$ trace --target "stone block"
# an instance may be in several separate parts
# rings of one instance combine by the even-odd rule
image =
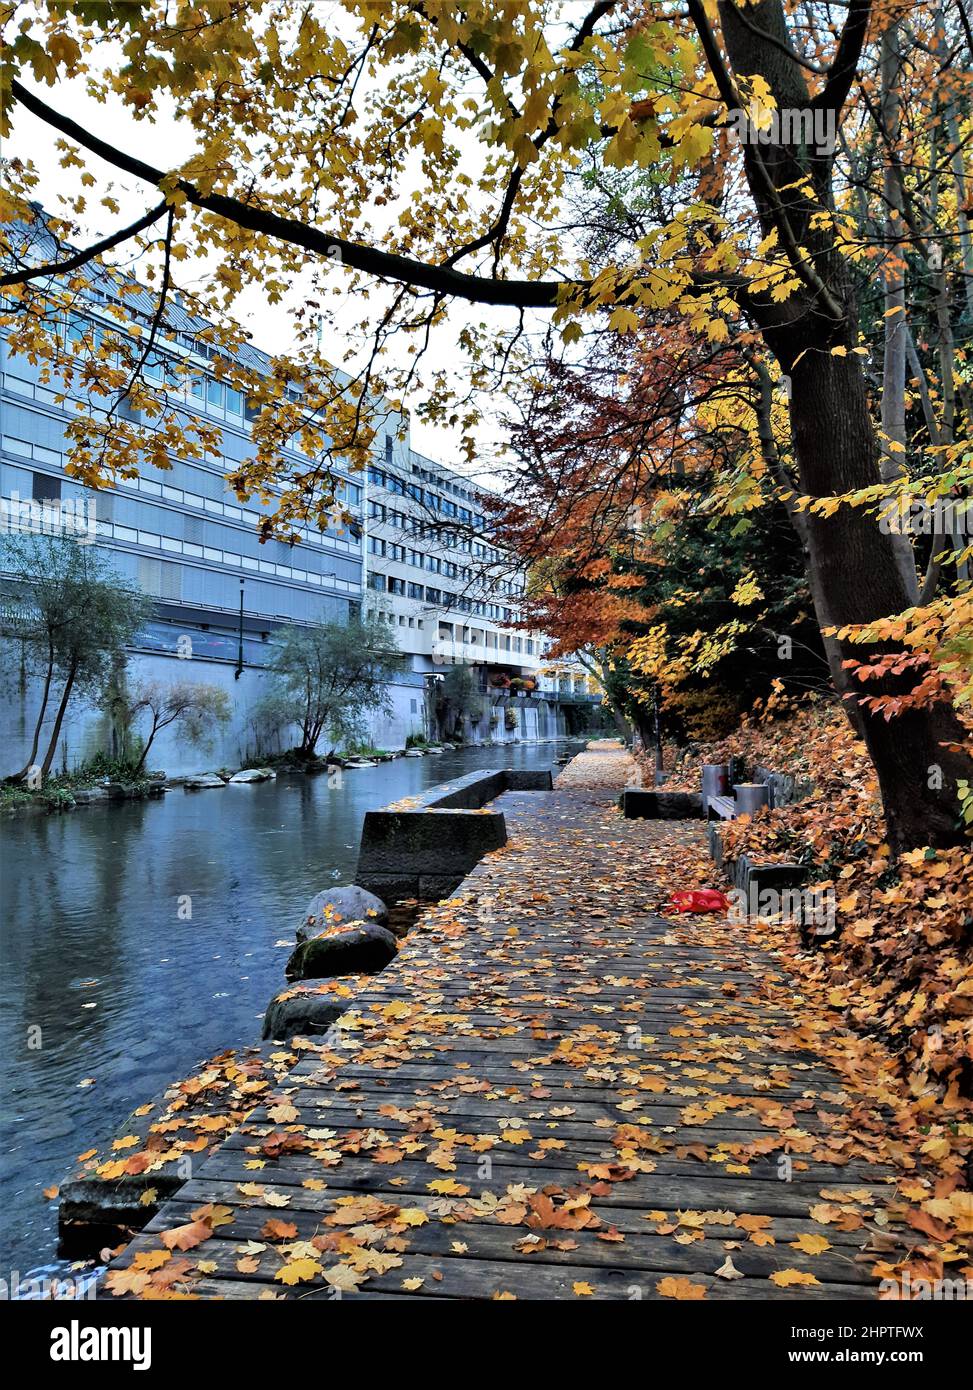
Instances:
[[[703,818],[702,796],[698,793],[627,788],[621,794],[619,801],[624,816],[628,819],[638,818],[675,820]]]

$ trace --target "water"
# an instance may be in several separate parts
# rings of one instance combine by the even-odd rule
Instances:
[[[176,788],[159,800],[86,808],[57,816],[5,820],[0,825],[3,850],[0,1050],[3,1061],[0,1184],[3,1233],[0,1272],[31,1270],[52,1260],[56,1241],[56,1204],[41,1193],[67,1176],[80,1152],[106,1140],[132,1110],[224,1048],[256,1043],[266,1003],[284,983],[283,969],[307,901],[319,889],[353,879],[363,813],[479,767],[549,767],[557,749],[550,743],[466,750],[345,771],[341,788],[329,787],[327,777],[282,776],[273,782],[189,793]]]

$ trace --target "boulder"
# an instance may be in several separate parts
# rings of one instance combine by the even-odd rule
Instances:
[[[406,749],[404,756],[407,757],[420,757],[425,756],[424,750],[414,748]]]
[[[382,927],[388,925],[388,910],[384,902],[374,894],[356,885],[346,885],[320,891],[309,902],[304,918],[296,930],[296,940],[300,943],[316,935],[329,925],[353,923],[374,924]]]
[[[262,1038],[285,1041],[295,1036],[309,1036],[326,1032],[347,1007],[347,1003],[309,989],[297,987],[281,991],[270,1001],[265,1014]]]
[[[222,787],[226,785],[222,778],[212,773],[206,773],[187,777],[184,782],[184,786],[190,790]]]
[[[272,779],[275,775],[271,770],[263,768],[242,769],[230,778],[230,783],[249,783],[260,782]]]
[[[75,789],[72,794],[77,805],[87,805],[107,801],[109,797],[108,791],[103,787]]]
[[[311,978],[327,978],[356,973],[372,974],[381,970],[394,958],[397,948],[396,937],[387,928],[376,926],[355,926],[332,934],[313,937],[300,944],[292,954],[285,968],[285,976],[289,981]]]

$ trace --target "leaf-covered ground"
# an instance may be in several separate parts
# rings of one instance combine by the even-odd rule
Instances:
[[[824,994],[852,1028],[881,1042],[892,1055],[904,1098],[916,1108],[919,1122],[937,1124],[954,1137],[953,1120],[969,1110],[973,1094],[973,844],[946,850],[917,849],[893,863],[887,846],[874,772],[862,744],[856,741],[842,711],[829,704],[782,699],[761,711],[730,739],[698,749],[694,758],[683,762],[673,783],[699,790],[699,763],[725,760],[732,754],[812,782],[812,795],[796,804],[738,820],[724,828],[724,843],[730,856],[746,853],[759,862],[794,861],[811,867],[810,888],[835,894],[840,933],[816,952],[803,952],[794,933],[783,926],[770,936],[811,991]]]
[[[901,1099],[888,1053],[843,1025],[842,1013],[823,990],[804,993],[765,925],[664,915],[672,889],[716,885],[700,825],[624,821],[613,796],[635,773],[625,755],[603,746],[574,761],[551,796],[511,792],[502,797],[511,843],[482,862],[457,897],[425,912],[390,968],[361,987],[333,1042],[315,1045],[128,1248],[106,1279],[118,1296],[251,1298],[371,1296],[664,1299],[874,1297],[883,1278],[888,1294],[902,1273],[968,1272],[973,1206],[959,1182],[959,1137],[970,1125],[958,1115],[922,1127]]]

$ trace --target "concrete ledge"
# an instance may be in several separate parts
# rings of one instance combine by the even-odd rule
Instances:
[[[553,789],[553,777],[551,769],[505,769],[504,774],[506,782],[505,791],[545,791]]]
[[[794,863],[755,863],[746,853],[734,860],[725,855],[719,823],[710,822],[708,829],[710,855],[735,888],[742,890],[746,895],[749,911],[756,912],[761,893],[771,890],[777,893],[802,888],[808,880],[809,870],[807,866]]]
[[[701,794],[684,792],[627,788],[622,792],[619,801],[624,817],[629,819],[640,818],[669,820],[700,819],[704,816]]]
[[[365,815],[355,882],[389,904],[411,896],[430,902],[449,895],[485,854],[507,843],[505,820],[502,811],[486,809],[489,803],[506,791],[550,790],[552,786],[551,770],[496,769],[471,773]]]
[[[807,779],[798,779],[788,774],[782,774],[764,766],[757,764],[754,768],[754,780],[765,783],[769,789],[769,803],[772,808],[784,806],[798,802],[809,796],[813,789],[813,783]]]

